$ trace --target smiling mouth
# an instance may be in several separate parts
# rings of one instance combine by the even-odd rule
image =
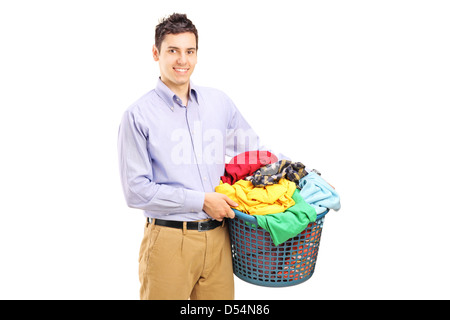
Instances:
[[[177,72],[182,73],[187,73],[189,69],[190,68],[172,68]]]

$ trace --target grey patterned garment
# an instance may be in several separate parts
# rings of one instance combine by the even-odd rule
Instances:
[[[263,187],[267,185],[271,185],[276,183],[283,178],[289,180],[298,184],[299,180],[308,174],[306,170],[304,165],[300,162],[294,162],[287,160],[281,160],[275,163],[269,164],[259,169],[253,173],[253,175],[246,177],[246,180],[251,181],[255,187]]]

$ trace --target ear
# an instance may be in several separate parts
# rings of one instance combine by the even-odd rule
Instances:
[[[154,44],[152,48],[153,57],[155,61],[159,61],[159,54],[158,50]]]

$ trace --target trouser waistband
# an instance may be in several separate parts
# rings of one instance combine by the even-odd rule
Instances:
[[[219,226],[222,226],[224,222],[219,221],[215,220],[205,220],[207,221],[190,222],[186,222],[186,228],[188,230],[206,231],[214,229]],[[183,221],[177,221],[157,219],[151,219],[154,220],[155,225],[157,225],[174,228],[183,229],[183,225],[185,222]],[[147,221],[150,222],[150,218],[147,218]]]

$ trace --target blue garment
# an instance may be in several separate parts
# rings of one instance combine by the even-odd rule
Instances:
[[[298,187],[301,188],[300,194],[305,201],[309,204],[316,209],[316,213],[320,214],[326,211],[327,208],[337,211],[340,209],[340,198],[333,187],[332,187],[320,176],[316,172],[311,172],[301,179],[298,184]]]
[[[228,96],[219,90],[197,86],[191,82],[187,106],[183,105],[181,99],[177,96],[159,79],[155,89],[150,91],[130,106],[124,114],[120,125],[118,137],[119,166],[124,194],[129,207],[142,209],[146,217],[183,221],[190,221],[210,218],[202,209],[206,192],[214,192],[214,188],[220,183],[220,177],[224,174],[225,156],[233,157],[247,150],[271,150],[260,144],[259,139]]]

